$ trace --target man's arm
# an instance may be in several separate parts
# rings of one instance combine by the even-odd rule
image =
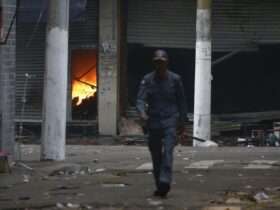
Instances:
[[[184,89],[183,84],[181,78],[179,78],[177,82],[177,100],[179,112],[179,123],[182,125],[184,125],[184,122],[187,121],[187,109],[186,98]]]
[[[144,79],[141,82],[138,93],[137,97],[136,106],[137,109],[139,113],[141,118],[145,120],[149,119],[148,118],[148,116],[147,116],[145,108],[146,108],[147,94],[147,82],[144,77]]]

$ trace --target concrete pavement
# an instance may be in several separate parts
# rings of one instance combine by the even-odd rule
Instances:
[[[217,206],[228,208],[257,209],[280,209],[280,182],[279,175],[280,167],[279,148],[206,148],[176,147],[174,155],[174,179],[171,192],[166,200],[158,199],[152,196],[154,188],[149,152],[145,146],[67,146],[67,160],[63,162],[39,162],[39,146],[25,145],[22,149],[24,163],[34,170],[30,170],[21,166],[14,166],[12,175],[0,175],[0,209],[56,209],[60,208],[83,209],[176,209],[200,210],[206,207]],[[253,197],[261,192],[268,196],[267,200],[257,200]]]

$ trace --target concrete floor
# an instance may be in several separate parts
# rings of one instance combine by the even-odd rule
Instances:
[[[171,191],[167,199],[159,199],[152,196],[154,189],[153,178],[151,171],[150,157],[146,146],[67,146],[67,160],[63,162],[39,162],[39,146],[27,145],[22,148],[23,162],[34,170],[30,170],[18,165],[12,167],[12,174],[0,174],[0,209],[107,209],[143,209],[198,210],[211,206],[220,206],[219,210],[242,209],[280,210],[280,161],[278,148],[206,148],[176,147],[174,155],[174,179]],[[259,200],[253,199],[258,192],[263,192],[269,197]]]

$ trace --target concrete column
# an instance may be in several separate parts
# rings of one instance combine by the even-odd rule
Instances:
[[[68,33],[69,25],[69,0],[49,0],[49,8],[47,29],[46,44],[45,74],[44,79],[43,113],[42,134],[41,157],[42,160],[64,160],[65,158],[66,118],[67,100],[67,89],[68,67],[68,43],[69,31]]]
[[[196,52],[195,75],[195,91],[194,114],[194,128],[193,135],[196,137],[207,140],[210,140],[211,136],[211,82],[212,78],[211,73],[211,58],[212,54],[211,37],[211,0],[197,0],[197,7],[196,40]],[[194,140],[193,146],[208,146],[207,142],[203,143]]]
[[[120,57],[120,29],[119,31],[120,6],[119,4],[120,0],[100,0],[99,3],[99,57],[98,74],[99,78],[98,83],[98,119],[99,135],[117,135],[117,125],[119,114],[119,79]]]
[[[4,0],[0,1],[2,8],[2,34],[4,38],[8,38],[6,44],[0,44],[0,150],[7,152],[12,156],[15,154],[15,126],[14,122],[15,112],[15,90],[16,54],[16,23],[13,24],[10,32],[8,37],[7,36],[8,31],[11,25],[12,20],[15,13],[16,7],[16,0]]]

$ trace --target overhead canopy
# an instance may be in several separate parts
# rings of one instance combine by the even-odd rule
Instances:
[[[49,0],[18,0],[20,1],[20,5],[18,17],[17,21],[20,22],[37,22],[38,20],[41,22],[46,22],[47,19],[48,3]],[[87,0],[70,0],[70,21],[75,21],[79,20],[79,19],[86,10],[87,2]]]

